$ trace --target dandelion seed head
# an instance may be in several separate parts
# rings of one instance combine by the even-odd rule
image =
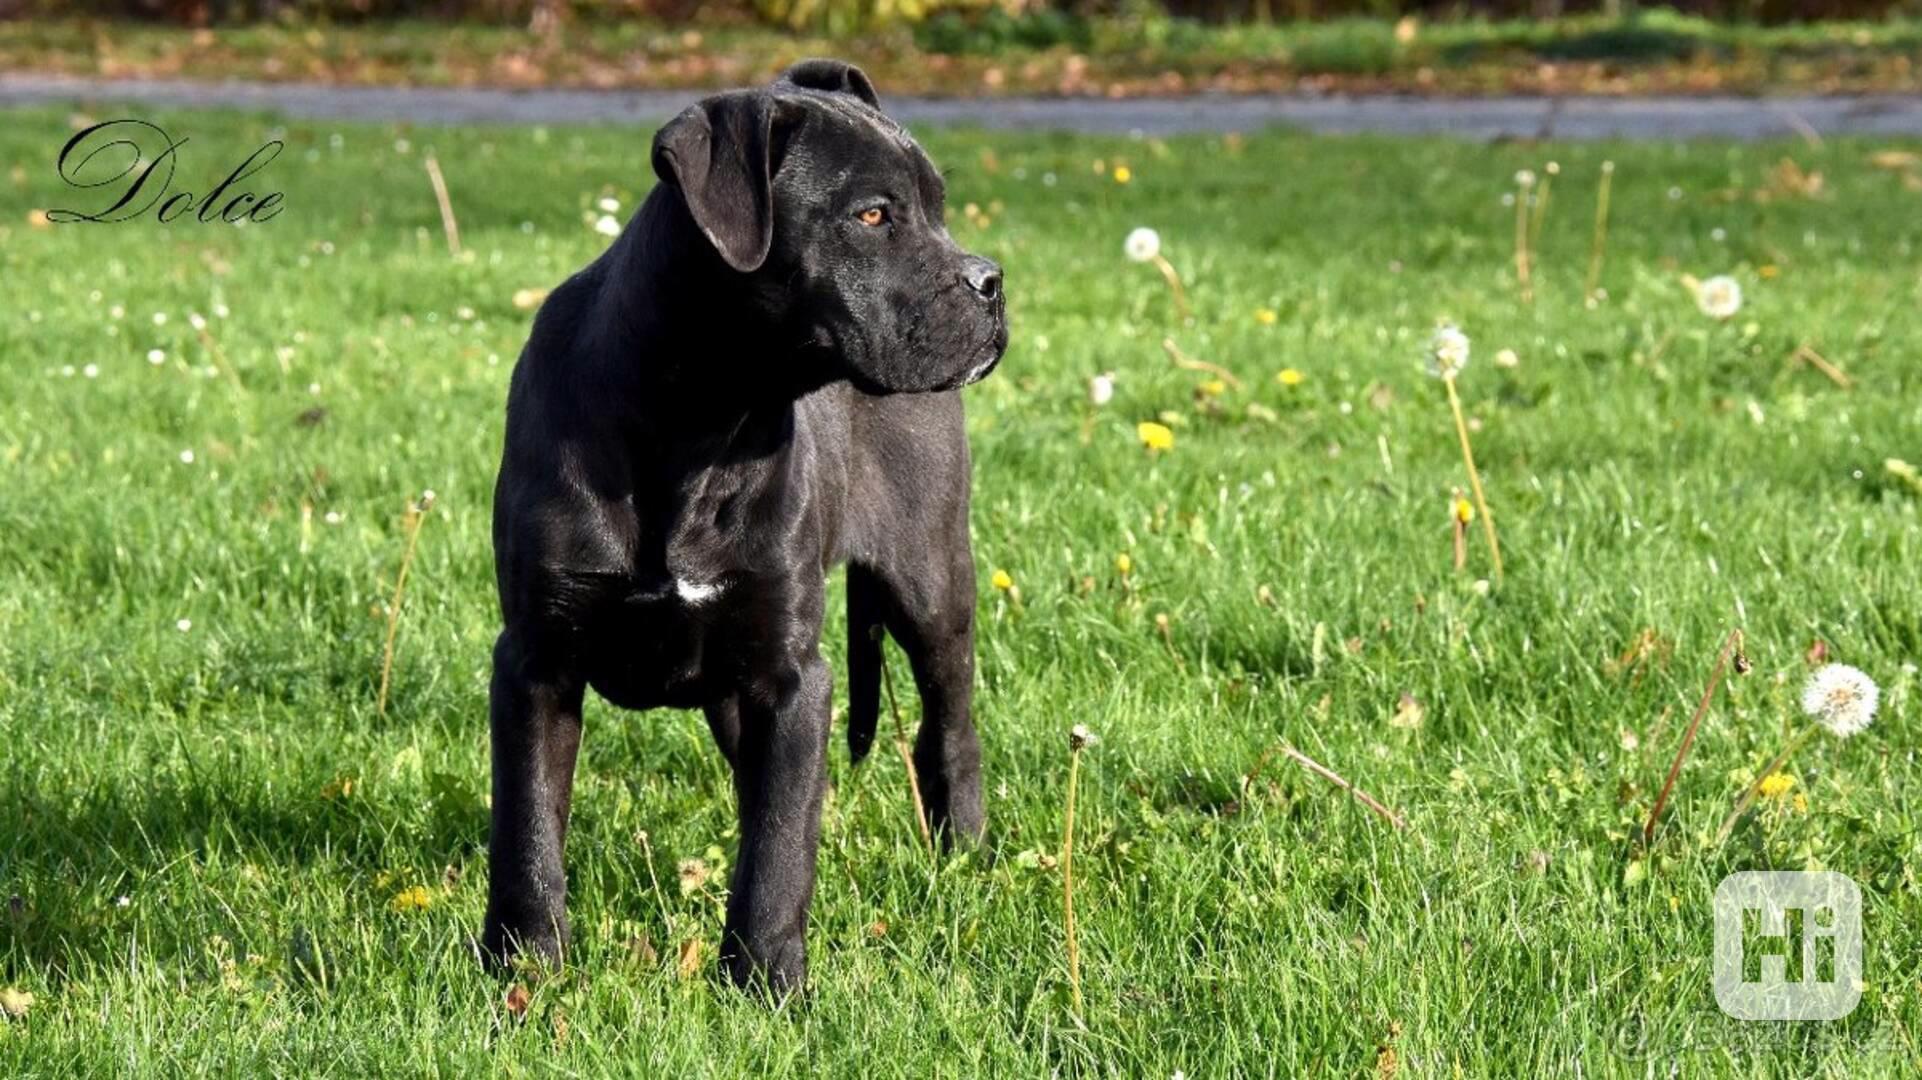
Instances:
[[[1085,725],[1077,724],[1071,728],[1069,741],[1071,751],[1078,751],[1092,747],[1098,744],[1100,738]]]
[[[1800,703],[1803,711],[1837,737],[1846,738],[1867,728],[1872,720],[1879,701],[1879,689],[1873,680],[1859,669],[1843,664],[1828,664],[1813,673],[1802,691]]]
[[[1435,330],[1428,343],[1428,372],[1437,378],[1450,379],[1457,377],[1469,361],[1470,353],[1470,340],[1460,329],[1452,324],[1444,323]]]
[[[602,214],[594,224],[595,231],[607,237],[617,237],[621,230],[620,222],[610,215]]]
[[[1154,260],[1160,253],[1160,241],[1158,233],[1153,228],[1139,227],[1129,233],[1124,243],[1124,251],[1128,258],[1135,262],[1145,263]]]
[[[1740,311],[1743,303],[1743,294],[1739,282],[1724,274],[1702,281],[1696,290],[1697,305],[1705,315],[1720,320],[1730,319]]]
[[[1104,406],[1112,400],[1115,390],[1114,374],[1110,373],[1101,373],[1090,378],[1088,386],[1088,394],[1090,403],[1097,407]]]
[[[158,366],[165,363],[166,357],[164,350],[157,348],[152,348],[147,354],[147,360],[151,365]]]

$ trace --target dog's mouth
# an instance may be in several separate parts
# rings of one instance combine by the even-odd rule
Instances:
[[[1005,354],[1005,348],[990,343],[986,357],[964,373],[960,378],[944,389],[957,389],[971,385],[984,379],[998,367]]]

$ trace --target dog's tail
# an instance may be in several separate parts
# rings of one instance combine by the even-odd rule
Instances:
[[[852,763],[860,763],[870,751],[877,733],[884,659],[882,640],[886,598],[883,585],[873,573],[851,563],[847,573],[849,713],[848,746]]]

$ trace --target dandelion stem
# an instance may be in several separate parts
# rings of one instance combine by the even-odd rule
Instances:
[[[663,918],[663,933],[671,936],[673,932],[673,920],[663,895],[655,869],[649,834],[644,829],[638,833],[648,868],[653,891]]]
[[[428,153],[423,161],[438,204],[446,242],[450,255],[458,258],[462,251],[457,222],[442,173],[435,156]]]
[[[1191,321],[1191,314],[1183,285],[1177,272],[1171,262],[1165,256],[1155,254],[1152,261],[1164,278],[1172,292],[1178,317],[1184,323]]]
[[[431,493],[425,493],[417,503],[410,504],[405,525],[407,538],[396,581],[395,590],[389,608],[381,676],[377,704],[377,715],[384,716],[391,682],[391,676],[405,587],[410,567],[415,555],[423,521],[434,500]]]
[[[1552,163],[1550,169],[1544,172],[1536,197],[1529,233],[1530,237],[1529,245],[1531,252],[1538,257],[1541,249],[1541,237],[1546,212],[1548,207],[1551,188],[1555,174]]]
[[[1064,918],[1065,940],[1073,1010],[1078,1020],[1084,1015],[1077,932],[1073,898],[1073,838],[1081,747],[1071,746],[1069,775],[1065,807],[1065,819],[1062,852]]]
[[[245,396],[247,391],[239,378],[237,370],[229,361],[220,345],[203,324],[195,328],[198,339],[213,358],[221,372],[227,377],[236,393]]]
[[[1303,753],[1290,744],[1283,744],[1280,749],[1281,753],[1344,790],[1398,830],[1406,828],[1406,823],[1399,815],[1382,803],[1338,774]]]
[[[935,850],[918,779],[918,771],[913,761],[897,701],[891,672],[884,650],[881,660],[883,679],[895,730],[894,745],[904,764],[907,773],[917,825],[925,846],[932,857]]]
[[[1467,428],[1455,384],[1455,379],[1451,376],[1443,379],[1463,453],[1465,465],[1483,524],[1483,530],[1490,546],[1496,583],[1502,583],[1504,571],[1496,530],[1473,457]]]
[[[1742,652],[1743,633],[1739,627],[1731,630],[1724,641],[1704,692],[1685,731],[1664,783],[1644,828],[1644,847],[1652,846],[1655,829],[1676,782],[1681,768],[1731,657],[1733,656],[1738,673],[1746,673],[1749,664]]]
[[[1459,573],[1465,568],[1467,546],[1466,541],[1467,527],[1457,509],[1461,496],[1460,488],[1454,488],[1451,495],[1450,506],[1451,529],[1453,540],[1454,570]]]
[[[1515,244],[1515,264],[1522,303],[1532,303],[1533,297],[1529,243],[1529,196],[1531,184],[1520,184],[1516,199]]]
[[[1584,295],[1586,299],[1596,299],[1605,250],[1609,212],[1610,195],[1614,168],[1612,161],[1603,161],[1601,168],[1601,176],[1598,192],[1593,238]]]
[[[1800,749],[1819,729],[1819,725],[1812,725],[1790,741],[1757,775],[1722,823],[1717,833],[1716,842],[1718,846],[1725,842],[1741,818],[1753,804],[1766,780],[1781,770],[1793,753]]]
[[[1178,367],[1214,375],[1239,390],[1244,384],[1232,371],[1218,365],[1192,357],[1183,352],[1172,338],[1164,338],[1162,345],[1173,363]]]

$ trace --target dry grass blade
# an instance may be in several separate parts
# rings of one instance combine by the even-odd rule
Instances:
[[[1854,384],[1852,379],[1837,366],[1817,352],[1807,342],[1798,345],[1791,357],[1792,361],[1805,363],[1817,370],[1841,388],[1850,389]]]
[[[377,715],[384,716],[391,683],[391,677],[405,588],[410,568],[416,552],[422,523],[435,500],[433,491],[426,491],[417,503],[410,504],[406,524],[407,540],[396,580],[395,589],[389,608],[377,705]]]
[[[1237,389],[1242,388],[1243,382],[1231,371],[1218,365],[1191,357],[1182,351],[1172,338],[1164,338],[1162,346],[1176,366],[1217,376]]]
[[[458,257],[462,251],[458,226],[441,169],[434,155],[427,154],[424,163],[438,204],[447,246],[451,256]]]
[[[1280,748],[1280,753],[1294,760],[1308,770],[1322,777],[1348,793],[1398,830],[1406,828],[1406,822],[1400,815],[1337,773],[1304,754],[1292,745],[1284,744]]]
[[[1676,782],[1681,768],[1728,664],[1732,656],[1738,674],[1746,674],[1750,666],[1747,658],[1742,651],[1743,634],[1740,628],[1734,628],[1726,636],[1707,685],[1687,728],[1644,828],[1644,847],[1652,846],[1654,832]]]
[[[883,651],[881,665],[884,685],[895,730],[894,745],[904,764],[910,784],[910,791],[917,824],[925,847],[931,856],[936,852],[918,779],[918,771],[913,760],[897,701],[891,671]]]

